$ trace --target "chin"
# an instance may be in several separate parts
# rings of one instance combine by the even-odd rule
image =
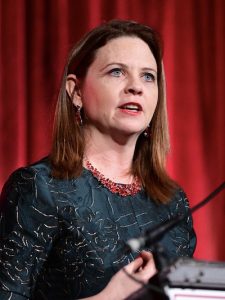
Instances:
[[[136,130],[131,131],[130,129],[128,130],[126,130],[120,131],[121,136],[128,137],[126,138],[133,137],[139,137],[140,135],[144,130],[140,130],[134,131]]]

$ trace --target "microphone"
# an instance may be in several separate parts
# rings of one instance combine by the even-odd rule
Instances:
[[[150,229],[147,229],[140,237],[134,238],[129,239],[126,243],[126,248],[130,251],[136,251],[140,249],[141,247],[146,246],[151,246],[155,244],[157,242],[170,230],[177,225],[183,220],[189,216],[189,212],[192,214],[210,201],[221,191],[225,188],[225,182],[224,182],[219,186],[211,193],[204,199],[192,208],[190,209],[188,213],[184,214],[179,214],[170,219],[163,222]]]

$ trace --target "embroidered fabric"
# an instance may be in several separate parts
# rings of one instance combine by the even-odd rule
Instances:
[[[188,208],[188,201],[183,191],[179,190],[168,205],[158,205],[145,196],[145,192],[141,191],[134,196],[123,197],[110,191],[105,187],[101,185],[91,172],[85,169],[79,178],[70,180],[55,180],[50,175],[50,166],[46,159],[27,168],[18,169],[10,178],[1,193],[0,240],[0,300],[20,300],[24,299],[41,300],[51,299],[68,300],[91,296],[101,291],[116,272],[135,258],[139,253],[124,253],[124,242],[133,237],[138,236],[145,230],[170,218],[173,214],[186,212]],[[191,216],[170,231],[161,242],[170,259],[181,256],[192,256],[195,246],[196,240],[192,225]]]

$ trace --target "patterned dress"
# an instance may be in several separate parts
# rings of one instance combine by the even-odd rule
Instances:
[[[188,213],[189,208],[187,198],[182,190],[178,190],[168,205],[157,204],[147,197],[143,190],[133,196],[122,197],[109,191],[106,187],[102,186],[89,170],[84,169],[80,177],[76,179],[62,180],[52,178],[50,166],[47,159],[25,168],[19,169],[13,173],[5,185],[1,195],[0,236],[0,300],[23,300],[27,299],[44,300],[72,300],[97,294],[106,286],[110,279],[119,269],[133,260],[139,253],[125,251],[125,243],[129,238],[137,237],[146,230],[170,218],[179,213]],[[196,240],[190,215],[185,220],[168,232],[160,242],[169,258],[174,259],[181,256],[192,256],[195,248]]]

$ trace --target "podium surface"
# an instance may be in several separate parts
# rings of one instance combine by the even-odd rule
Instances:
[[[225,263],[217,262],[209,262],[196,260],[188,258],[180,258],[172,265],[166,270],[162,274],[163,281],[166,283],[164,287],[165,292],[170,300],[204,300],[202,299],[211,300],[225,300]]]

